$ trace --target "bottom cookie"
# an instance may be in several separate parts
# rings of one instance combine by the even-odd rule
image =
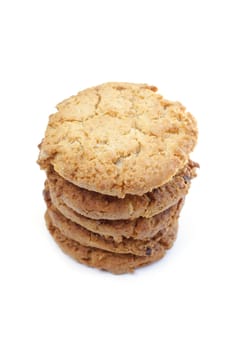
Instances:
[[[46,212],[45,216],[46,224],[50,233],[53,237],[56,242],[64,252],[79,262],[89,266],[94,267],[111,272],[115,274],[121,274],[125,273],[132,272],[137,268],[148,264],[157,261],[163,257],[168,249],[172,246],[176,238],[177,228],[178,230],[178,224],[174,225],[171,229],[167,236],[167,239],[164,239],[158,243],[154,251],[153,255],[147,256],[137,256],[130,254],[122,254],[112,253],[101,249],[84,246],[75,241],[64,236],[60,231],[60,230],[52,225],[49,215]]]

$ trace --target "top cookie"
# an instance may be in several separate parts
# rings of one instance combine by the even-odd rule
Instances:
[[[107,83],[80,92],[57,105],[57,112],[50,116],[45,136],[40,146],[40,152],[38,162],[43,169],[47,169],[52,165],[57,173],[72,183],[89,190],[122,198],[127,194],[141,195],[168,182],[186,163],[196,143],[197,137],[197,128],[195,120],[179,102],[173,102],[166,100],[156,92],[156,87],[141,84],[119,83]]]

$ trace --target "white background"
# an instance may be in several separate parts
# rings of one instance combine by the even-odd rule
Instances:
[[[233,53],[232,1],[136,1],[22,1],[3,0],[0,4],[0,147],[1,185],[0,300],[0,348],[4,350],[13,349],[188,349],[233,349],[233,303],[232,272],[233,266],[232,181]],[[77,264],[60,251],[46,230],[43,218],[45,207],[41,194],[45,176],[36,163],[38,152],[37,145],[43,137],[49,114],[53,112],[56,103],[84,88],[109,81],[141,82],[156,85],[166,98],[180,101],[197,117],[200,133],[198,146],[192,156],[201,166],[198,178],[194,180],[181,217],[179,235],[173,248],[162,261],[128,275],[116,276]]]

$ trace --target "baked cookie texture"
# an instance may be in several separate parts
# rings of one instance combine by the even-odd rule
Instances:
[[[38,162],[43,169],[47,169],[51,164],[59,175],[76,185],[89,190],[122,198],[127,194],[134,194],[141,195],[163,185],[167,182],[187,163],[189,156],[195,145],[197,137],[197,128],[195,120],[180,103],[167,101],[157,93],[157,88],[140,84],[109,83],[85,90],[70,98],[65,100],[57,105],[57,112],[50,116],[45,136],[41,144]]]
[[[52,201],[55,208],[68,219],[92,232],[100,234],[107,238],[111,238],[117,242],[121,242],[124,238],[145,239],[149,239],[154,236],[157,232],[170,225],[171,221],[174,216],[178,215],[182,207],[180,203],[184,201],[181,199],[178,203],[164,211],[150,218],[145,218],[141,217],[134,220],[94,220],[81,215],[77,213],[63,203],[58,202],[53,196]]]
[[[89,230],[78,224],[68,219],[57,210],[52,203],[47,202],[48,209],[47,214],[49,217],[53,226],[59,229],[62,234],[68,238],[72,239],[85,246],[97,248],[112,252],[121,253],[130,253],[135,255],[144,256],[153,254],[157,246],[157,242],[166,236],[168,231],[176,224],[183,201],[178,204],[178,208],[176,212],[171,218],[169,227],[164,227],[159,230],[149,239],[144,240],[132,238],[122,238],[120,242],[116,242],[112,237],[110,232],[109,235],[101,235]]]
[[[135,195],[126,195],[123,199],[121,198],[105,195],[95,192],[86,190],[74,185],[61,177],[51,168],[47,172],[48,183],[51,195],[54,198],[65,204],[76,212],[88,218],[96,219],[119,220],[133,219],[141,217],[149,218],[165,210],[176,203],[178,200],[186,195],[189,189],[191,181],[196,175],[196,169],[198,168],[198,164],[189,160],[185,167],[178,172],[169,182],[158,188],[141,196]]]
[[[176,237],[178,227],[174,226],[168,233],[165,239],[158,242],[155,250],[153,255],[145,256],[136,256],[132,254],[120,254],[114,253],[100,249],[86,246],[82,245],[76,241],[66,237],[61,233],[59,229],[53,226],[49,217],[46,212],[45,218],[47,227],[50,233],[53,237],[56,242],[64,252],[79,262],[89,266],[94,267],[111,272],[115,274],[120,274],[132,272],[137,268],[159,260],[164,256],[168,247],[171,247]]]
[[[192,180],[196,175],[198,164],[190,160],[190,152],[194,149],[197,139],[197,127],[195,119],[180,103],[166,100],[156,92],[158,88],[144,84],[116,83],[107,83],[80,92],[57,105],[57,112],[50,116],[44,139],[39,146],[40,150],[38,163],[46,172],[44,196],[47,207],[45,218],[48,230],[63,251],[81,263],[109,271],[117,274],[131,272],[136,268],[160,259],[173,244],[176,238],[179,215]]]

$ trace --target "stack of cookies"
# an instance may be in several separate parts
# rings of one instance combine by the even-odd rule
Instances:
[[[63,251],[82,263],[119,274],[133,271],[136,268],[158,260],[163,257],[166,252],[174,243],[178,227],[178,218],[192,179],[196,176],[196,169],[199,165],[188,158],[197,141],[197,128],[195,120],[180,103],[166,100],[157,93],[157,88],[142,84],[116,83],[107,83],[81,92],[57,105],[57,112],[50,116],[44,139],[40,145],[40,152],[38,162],[41,168],[46,170],[47,178],[45,183],[44,196],[47,206],[45,217],[48,230]]]

